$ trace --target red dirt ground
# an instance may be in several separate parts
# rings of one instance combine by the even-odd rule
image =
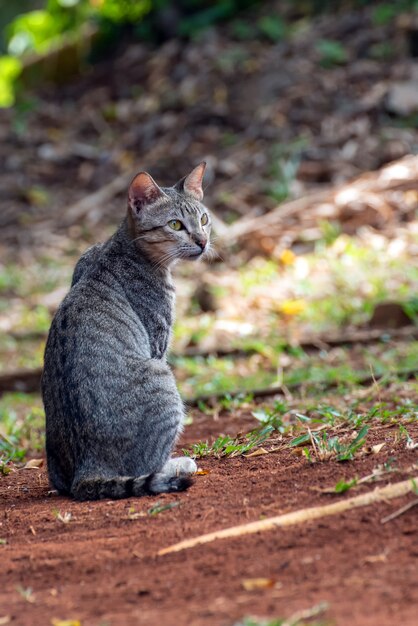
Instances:
[[[210,473],[196,477],[195,483],[187,493],[111,502],[78,503],[50,494],[45,469],[20,470],[0,479],[0,538],[8,540],[1,548],[0,624],[19,626],[48,626],[56,619],[78,619],[83,626],[167,625],[172,626],[231,626],[245,616],[284,618],[325,601],[329,607],[317,620],[341,626],[416,626],[418,610],[418,552],[416,507],[384,525],[379,520],[413,499],[413,495],[301,525],[230,540],[222,540],[164,557],[155,556],[159,549],[199,534],[314,505],[321,505],[375,488],[370,483],[340,496],[322,494],[312,488],[334,486],[339,479],[368,475],[375,466],[389,460],[400,470],[378,485],[403,480],[412,475],[417,451],[405,449],[405,441],[394,441],[398,428],[371,428],[369,443],[387,442],[379,455],[360,455],[352,462],[343,464],[333,461],[311,464],[285,447],[274,453],[250,458],[203,459],[198,464]],[[186,430],[183,445],[220,432],[248,430],[249,420],[221,416],[219,422],[201,415]],[[270,578],[273,586],[246,592],[242,580],[251,578]],[[151,517],[145,512],[159,500],[163,504],[177,502],[180,505]],[[56,511],[72,513],[68,524],[56,519]],[[418,424],[407,427],[414,438],[418,437]]]

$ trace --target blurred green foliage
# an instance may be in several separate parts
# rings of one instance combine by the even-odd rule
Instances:
[[[317,42],[316,46],[320,56],[320,62],[323,67],[327,68],[346,63],[348,59],[347,53],[343,45],[337,41],[324,39],[322,39]]]
[[[173,10],[172,4],[167,0],[46,0],[41,7],[15,16],[4,28],[4,38],[7,54],[0,57],[0,107],[9,107],[14,103],[15,97],[14,88],[16,80],[20,74],[22,66],[18,59],[32,53],[41,54],[62,43],[66,36],[80,34],[82,27],[87,24],[95,24],[100,32],[116,39],[119,33],[118,28],[124,25],[133,25],[138,36],[152,38],[156,28],[151,19],[164,10]],[[205,0],[180,0],[170,17],[176,23],[176,31],[178,35],[187,37],[207,26],[235,15],[239,10],[253,4],[255,0],[220,0],[216,3]],[[150,23],[141,29],[146,17],[150,18]],[[16,12],[18,12],[20,3],[16,2]],[[4,5],[0,2],[0,9]]]
[[[82,27],[88,24],[95,24],[99,32],[108,39],[118,41],[122,27],[131,27],[131,32],[141,39],[157,40],[169,36],[194,37],[203,29],[221,21],[232,20],[238,38],[247,39],[260,34],[275,43],[287,36],[289,30],[287,21],[326,11],[349,11],[356,8],[374,5],[372,17],[375,24],[386,24],[402,11],[418,10],[418,0],[399,0],[395,3],[363,0],[282,0],[281,5],[253,0],[179,0],[175,3],[168,0],[17,0],[12,3],[7,0],[0,0],[0,51],[5,55],[0,57],[0,107],[9,107],[14,103],[16,82],[23,68],[19,59],[31,53],[42,54],[63,43],[69,35],[82,38]],[[317,43],[323,66],[330,67],[346,62],[346,52],[339,42],[324,40]],[[238,17],[241,11],[255,5],[260,15],[254,24],[253,18],[243,19]]]
[[[8,107],[13,105],[15,97],[14,96],[14,84],[21,71],[21,64],[20,60],[11,56],[0,56],[0,107]]]

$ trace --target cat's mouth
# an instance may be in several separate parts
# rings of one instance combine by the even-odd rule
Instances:
[[[202,256],[206,252],[206,248],[201,250],[200,250],[197,252],[191,252],[188,254],[188,258],[192,259],[196,259]]]

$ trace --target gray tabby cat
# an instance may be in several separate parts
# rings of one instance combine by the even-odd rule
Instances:
[[[51,326],[46,347],[42,390],[46,416],[46,447],[50,480],[59,493],[68,494],[79,500],[139,496],[186,489],[191,483],[190,475],[196,471],[196,464],[189,458],[169,458],[182,428],[184,409],[166,358],[173,320],[174,295],[170,266],[179,259],[199,259],[209,250],[210,217],[203,203],[202,183],[206,163],[202,163],[172,188],[160,188],[146,172],[140,172],[129,187],[127,216],[117,231],[107,242],[94,246],[83,255],[75,268],[71,289],[59,308]]]

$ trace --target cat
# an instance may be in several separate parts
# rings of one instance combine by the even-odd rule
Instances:
[[[42,392],[46,418],[46,449],[49,479],[57,491],[78,500],[114,499],[183,490],[189,487],[197,467],[189,457],[169,458],[184,424],[184,408],[166,359],[173,321],[175,293],[170,268],[178,259],[200,259],[210,250],[211,218],[203,202],[202,183],[206,164],[202,162],[172,188],[160,188],[148,173],[140,172],[129,186],[127,215],[116,232],[108,241],[94,246],[82,255],[75,268],[71,287],[52,321],[45,350]]]

